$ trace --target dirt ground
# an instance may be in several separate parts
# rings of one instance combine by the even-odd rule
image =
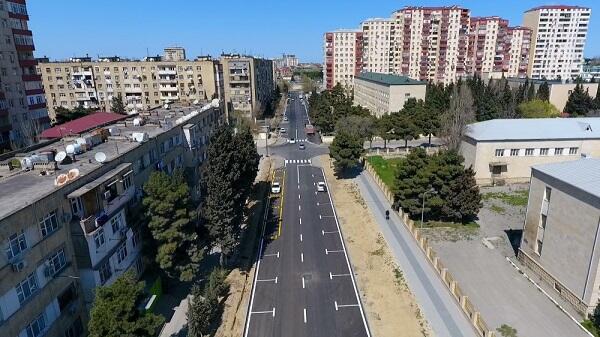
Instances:
[[[395,263],[385,241],[371,215],[355,183],[351,180],[346,179],[340,180],[336,179],[331,168],[325,167],[330,190],[337,212],[356,276],[362,301],[365,306],[368,321],[373,336],[382,337],[428,336],[433,335],[403,277],[402,270]],[[320,162],[329,162],[326,158]]]
[[[226,299],[224,305],[224,310],[221,323],[214,336],[217,337],[237,337],[242,336],[252,287],[252,281],[254,273],[254,260],[257,248],[256,245],[256,235],[260,234],[254,230],[260,230],[262,223],[262,218],[255,216],[248,221],[256,223],[250,228],[244,241],[240,254],[242,261],[238,263],[241,267],[233,269],[228,275],[227,280],[230,286],[230,294]],[[270,161],[261,161],[257,181],[268,181],[272,162]],[[244,266],[248,266],[249,263],[252,263],[250,270],[245,270]],[[252,208],[257,201],[249,203],[248,207]]]

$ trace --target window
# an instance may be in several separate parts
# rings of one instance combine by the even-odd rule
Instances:
[[[140,240],[140,233],[139,231],[135,231],[132,236],[131,241],[132,239],[132,247],[134,248],[139,244]]]
[[[511,149],[510,152],[510,156],[518,156],[519,154],[519,149]]]
[[[496,157],[500,157],[504,156],[504,149],[496,149],[495,151],[495,155]]]
[[[35,337],[42,336],[44,333],[46,329],[46,323],[44,315],[44,313],[42,313],[36,318],[26,327],[27,337]]]
[[[9,260],[17,256],[27,249],[27,243],[24,231],[22,229],[20,233],[16,233],[9,237],[9,246],[7,249],[7,254]]]
[[[71,210],[74,215],[76,215],[81,216],[81,215],[83,212],[83,207],[82,202],[80,197],[77,197],[70,200],[71,202]]]
[[[105,241],[104,232],[103,228],[100,228],[93,236],[96,248],[97,249],[98,249],[104,245]]]
[[[66,260],[65,256],[64,249],[61,249],[48,258],[47,262],[50,269],[49,271],[51,276],[53,276],[61,270],[66,266]]]
[[[132,177],[131,179],[132,174],[131,173],[133,172],[130,172],[123,176],[123,189],[126,190],[132,186]]]
[[[547,156],[549,151],[549,149],[547,148],[541,148],[540,151],[540,156]]]
[[[527,148],[525,151],[525,156],[533,156],[534,154],[534,149],[532,148]]]
[[[540,223],[540,227],[545,230],[547,221],[547,216],[543,214],[541,214]]]
[[[39,224],[40,226],[40,231],[43,238],[44,238],[58,229],[58,223],[56,215],[56,211],[53,211],[48,214],[41,220]]]
[[[121,227],[121,214],[123,213],[119,213],[110,220],[111,225],[113,233],[116,234],[119,230]]]
[[[538,255],[541,255],[542,249],[543,244],[541,240],[537,240],[536,251]]]
[[[118,263],[120,263],[123,261],[124,261],[128,254],[126,244],[126,242],[119,247],[117,251],[117,255]]]
[[[563,148],[555,148],[554,153],[554,155],[562,155],[563,153]]]
[[[101,284],[103,285],[112,275],[112,271],[110,266],[110,262],[108,259],[104,264],[100,266],[99,272]]]
[[[15,286],[18,297],[20,304],[22,304],[34,294],[38,289],[38,285],[36,277],[35,272],[34,272],[29,275],[21,282]]]
[[[576,155],[578,152],[578,147],[570,147],[569,150],[569,155]]]
[[[549,187],[545,187],[544,196],[544,200],[548,201],[548,202],[550,201],[552,189]]]

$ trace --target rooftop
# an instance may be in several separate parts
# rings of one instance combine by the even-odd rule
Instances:
[[[543,118],[521,119],[497,119],[474,123],[467,126],[465,135],[476,140],[481,141],[532,140],[555,140],[578,139],[600,139],[600,118],[590,117],[585,118]]]
[[[205,111],[218,106],[218,99],[212,103],[204,106],[194,106],[173,105],[168,109],[160,108],[142,112],[135,116],[123,116],[127,119],[122,119],[77,136],[66,136],[61,139],[50,143],[37,149],[33,152],[20,153],[0,163],[0,220],[44,198],[60,189],[65,189],[65,193],[69,193],[76,187],[71,182],[58,187],[54,183],[58,175],[73,169],[79,169],[79,180],[141,145],[145,142],[180,125],[186,125],[189,119]],[[27,158],[43,155],[44,153],[66,151],[70,144],[92,137],[102,137],[101,141],[94,145],[87,146],[86,151],[71,156],[57,165],[58,169],[38,169],[35,165],[34,169],[26,170],[15,168],[9,171],[7,163],[16,160],[22,162]],[[107,157],[103,164],[95,161],[95,155],[100,152],[104,153]],[[147,139],[135,139],[144,132]]]
[[[539,171],[577,188],[581,190],[597,197],[600,197],[600,159],[594,158],[583,158],[578,160],[533,166],[533,170]]]
[[[361,72],[356,78],[368,81],[386,85],[390,86],[391,85],[426,85],[426,82],[422,81],[415,80],[405,76],[368,72]]]
[[[590,10],[590,8],[581,6],[565,5],[543,5],[545,6],[540,6],[532,8],[524,12],[529,12],[533,11],[542,10],[563,9],[568,10],[573,9]]]
[[[45,130],[41,133],[40,138],[50,139],[51,138],[61,138],[67,135],[77,135],[90,130],[127,118],[129,116],[108,112],[98,112],[61,124]]]

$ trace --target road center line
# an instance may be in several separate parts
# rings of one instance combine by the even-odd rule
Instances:
[[[302,288],[305,289],[305,280],[303,275],[302,278]]]
[[[303,240],[303,237],[301,233],[300,235],[300,242],[304,241]]]
[[[302,218],[299,218],[299,223],[301,226],[302,222]]]
[[[301,205],[298,205],[298,210],[301,211]]]
[[[303,311],[304,317],[304,323],[307,323],[306,310],[306,309],[305,307]]]
[[[298,199],[301,199],[300,193],[298,196]]]
[[[301,255],[301,262],[304,262],[304,257],[302,252]]]

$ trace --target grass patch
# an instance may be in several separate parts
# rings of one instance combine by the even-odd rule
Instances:
[[[491,211],[492,211],[499,214],[504,214],[506,210],[505,208],[497,205],[493,205],[490,207]]]
[[[600,332],[594,325],[591,321],[586,319],[582,322],[581,323],[584,328],[585,328],[592,334],[596,337],[600,337]]]
[[[518,206],[523,207],[527,206],[528,201],[528,197],[529,191],[527,190],[521,190],[510,193],[500,192],[492,192],[486,193],[482,195],[482,199],[485,200],[495,199],[500,200],[509,205],[514,206]]]
[[[475,229],[479,228],[479,225],[475,222],[474,221],[467,223],[463,224],[463,223],[450,222],[438,221],[429,221],[424,223],[423,228],[446,228],[463,229],[467,228],[468,229]],[[419,227],[420,225],[420,221],[415,221],[415,226]]]
[[[401,288],[404,288],[406,284],[403,274],[399,267],[395,267],[393,270],[395,278],[396,285]]]
[[[367,160],[372,166],[378,175],[387,186],[391,189],[393,189],[397,167],[404,159],[402,158],[395,158],[385,159],[380,156],[368,156]]]

